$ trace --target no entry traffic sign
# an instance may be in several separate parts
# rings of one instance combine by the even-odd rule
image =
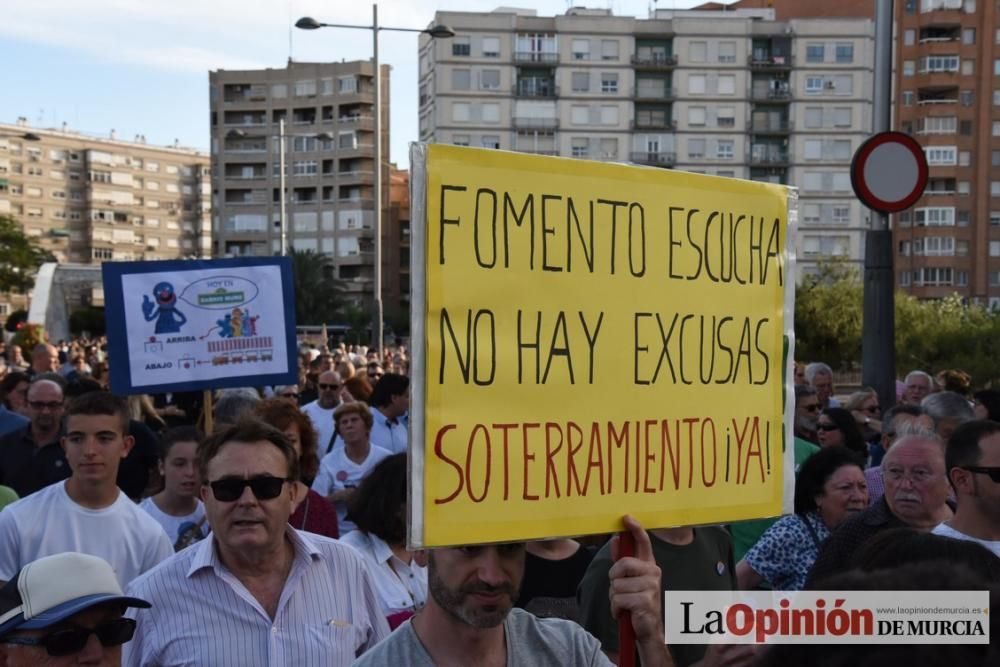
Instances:
[[[873,136],[863,143],[856,152],[851,165],[851,180],[855,194],[869,208],[884,213],[894,213],[911,207],[922,195],[928,179],[928,167],[923,147],[909,135],[898,132],[883,132]]]

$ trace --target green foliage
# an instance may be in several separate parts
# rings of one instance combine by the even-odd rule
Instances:
[[[348,304],[341,311],[341,320],[350,327],[345,337],[345,342],[349,344],[365,344],[369,343],[369,330],[373,320],[372,312],[366,308],[361,308],[352,304]]]
[[[42,324],[26,324],[20,328],[12,339],[12,343],[20,346],[26,358],[29,358],[31,352],[36,345],[48,342],[48,335]]]
[[[9,216],[0,216],[0,292],[14,292],[25,293],[34,286],[34,275],[40,265],[46,262],[55,261],[54,255],[38,246],[36,242],[25,235],[17,222]]]
[[[960,369],[972,374],[974,386],[1000,386],[1000,315],[981,306],[967,304],[957,295],[938,300],[919,300],[901,291],[895,294],[895,311],[897,374],[901,376],[910,370],[921,369],[933,373],[946,369]],[[861,367],[863,285],[857,270],[845,264],[833,262],[822,265],[817,275],[804,279],[797,289],[795,306],[796,358],[805,361],[823,360],[835,368],[846,370]]]
[[[93,307],[79,309],[71,313],[69,319],[69,326],[71,333],[75,336],[79,336],[86,332],[91,336],[103,336],[105,333],[105,313],[103,308]]]
[[[295,309],[297,325],[308,325],[335,322],[341,303],[342,288],[338,280],[333,277],[333,264],[330,258],[325,255],[311,250],[303,251],[292,250],[290,256],[292,261],[293,281],[296,302]]]

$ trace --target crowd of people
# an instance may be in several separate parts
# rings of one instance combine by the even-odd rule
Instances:
[[[108,360],[102,340],[37,345],[29,354],[10,344],[2,352],[0,393],[0,666],[73,664],[130,665],[592,665],[617,663],[626,648],[637,651],[641,664],[709,667],[793,664],[858,664],[859,653],[730,645],[665,645],[661,600],[664,590],[927,589],[995,589],[1000,581],[1000,391],[971,392],[971,378],[960,372],[910,372],[898,386],[898,404],[884,411],[871,388],[838,396],[832,370],[823,363],[796,364],[794,403],[795,501],[791,516],[726,525],[644,529],[629,517],[623,523],[636,541],[635,556],[621,556],[617,537],[605,536],[411,551],[407,547],[408,358],[402,345],[380,354],[360,347],[301,346],[298,384],[218,390],[207,406],[200,391],[117,398],[107,385]],[[948,654],[965,665],[1000,664],[990,646],[968,644]],[[620,646],[618,616],[628,611],[635,634],[635,647]],[[930,655],[895,647],[892,657],[918,665]]]

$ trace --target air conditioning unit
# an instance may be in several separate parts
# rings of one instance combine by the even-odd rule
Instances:
[[[826,81],[824,85],[825,90],[826,89],[832,90],[836,87],[833,81]]]

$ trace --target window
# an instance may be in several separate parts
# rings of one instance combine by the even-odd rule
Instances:
[[[358,88],[357,83],[357,78],[353,76],[345,76],[341,77],[338,77],[338,91],[341,93],[352,93],[356,92]]]
[[[471,89],[471,70],[467,69],[452,69],[451,83],[453,91],[454,90],[466,91]]]
[[[913,76],[915,73],[915,61],[911,60],[905,60],[903,63],[903,76]]]
[[[499,104],[493,103],[483,103],[481,109],[482,121],[486,123],[498,123],[500,119],[499,108]]]
[[[957,184],[957,190],[959,195],[969,195],[971,192],[971,183],[968,181],[959,181]]]
[[[307,80],[305,81],[296,81],[294,87],[294,94],[299,97],[311,96],[315,96],[317,92],[316,80]]]
[[[480,74],[480,87],[484,90],[495,90],[500,88],[500,70],[492,69],[483,69]]]
[[[590,75],[589,72],[572,72],[571,78],[572,88],[572,92],[589,92]]]
[[[500,39],[497,37],[482,37],[482,53],[483,57],[499,57],[500,53]]]
[[[991,211],[989,215],[989,224],[995,226],[1000,226],[1000,211]]]
[[[850,219],[850,205],[832,205],[832,222],[835,224],[847,224]]]
[[[956,72],[959,68],[959,57],[956,55],[933,55],[922,58],[920,62],[920,72]]]
[[[600,149],[600,157],[606,159],[617,159],[618,155],[618,140],[615,138],[602,138],[599,143]]]
[[[994,60],[994,65],[993,69],[994,75],[1000,75],[1000,59],[996,60]]]
[[[617,125],[619,121],[619,111],[617,106],[604,105],[600,107],[600,124],[605,125]]]
[[[571,123],[575,125],[585,125],[590,124],[590,118],[589,107],[585,105],[575,105],[571,107]]]
[[[926,134],[955,134],[957,125],[957,117],[927,117],[923,119],[923,128],[917,133]]]
[[[571,156],[578,158],[585,158],[589,156],[589,140],[585,137],[573,137],[571,140]]]
[[[846,44],[836,44],[836,63],[852,63],[853,61],[854,53],[853,44],[848,43]]]
[[[717,151],[716,155],[717,159],[730,160],[734,157],[734,140],[719,140],[717,143]]]
[[[723,41],[718,44],[719,53],[718,54],[718,62],[723,63],[736,63],[736,42],[730,41]]]
[[[1000,197],[1000,181],[990,181],[990,197]]]
[[[590,41],[587,39],[572,39],[572,56],[573,60],[585,61],[590,59]]]
[[[466,147],[470,145],[470,136],[463,134],[456,134],[452,136],[452,144],[456,146],[464,146]]]
[[[618,93],[618,73],[601,73],[601,92],[607,94]]]
[[[452,120],[455,122],[467,122],[471,120],[470,108],[470,104],[465,102],[454,102],[452,105]]]
[[[903,106],[912,106],[913,102],[913,91],[903,91],[902,96],[902,100]]]
[[[908,287],[910,284],[910,271],[903,271],[899,273],[899,285],[902,287]]]
[[[955,165],[957,162],[957,149],[953,146],[930,146],[925,148],[925,152],[927,159],[928,165]]]
[[[955,207],[926,207],[914,209],[914,224],[917,226],[955,226]]]
[[[718,93],[721,95],[735,95],[735,75],[719,75],[718,80]]]
[[[688,108],[688,126],[704,126],[706,123],[706,107],[693,106]]]
[[[824,82],[822,77],[806,77],[805,82],[805,94],[818,94],[823,90]]]
[[[689,60],[693,63],[704,63],[707,59],[707,42],[703,41],[692,41],[689,45]]]
[[[730,128],[735,127],[735,107],[717,107],[717,126]]]
[[[696,95],[705,94],[706,88],[706,76],[702,74],[697,75],[691,73],[688,77],[688,92],[692,95]]]
[[[989,257],[1000,257],[1000,241],[989,241]]]
[[[287,84],[272,84],[271,89],[271,97],[278,99],[283,99],[287,97]]]
[[[483,148],[494,149],[500,149],[500,141],[499,136],[493,135],[483,135],[481,139],[481,145]]]
[[[961,61],[961,73],[965,76],[969,76],[974,74],[974,61],[970,59],[965,59]]]
[[[469,36],[456,36],[451,39],[452,45],[452,56],[471,56],[471,44]]]
[[[705,139],[701,138],[689,138],[687,143],[688,149],[688,158],[695,159],[704,158],[705,150]]]
[[[1000,105],[1000,89],[994,89],[993,94],[993,105]]]
[[[825,44],[807,44],[806,49],[806,62],[811,63],[822,63],[825,59]]]
[[[618,40],[602,40],[601,45],[601,57],[603,61],[615,61],[619,60],[619,44]]]
[[[958,166],[970,166],[971,155],[970,151],[958,151]]]
[[[961,105],[967,107],[971,107],[973,103],[974,96],[973,95],[973,91],[969,90],[964,90],[960,92],[959,100]]]
[[[826,87],[828,88],[832,87],[834,90],[836,95],[851,95],[853,91],[853,77],[850,75],[839,75],[826,82]]]
[[[915,29],[906,29],[904,32],[904,45],[915,45]]]

